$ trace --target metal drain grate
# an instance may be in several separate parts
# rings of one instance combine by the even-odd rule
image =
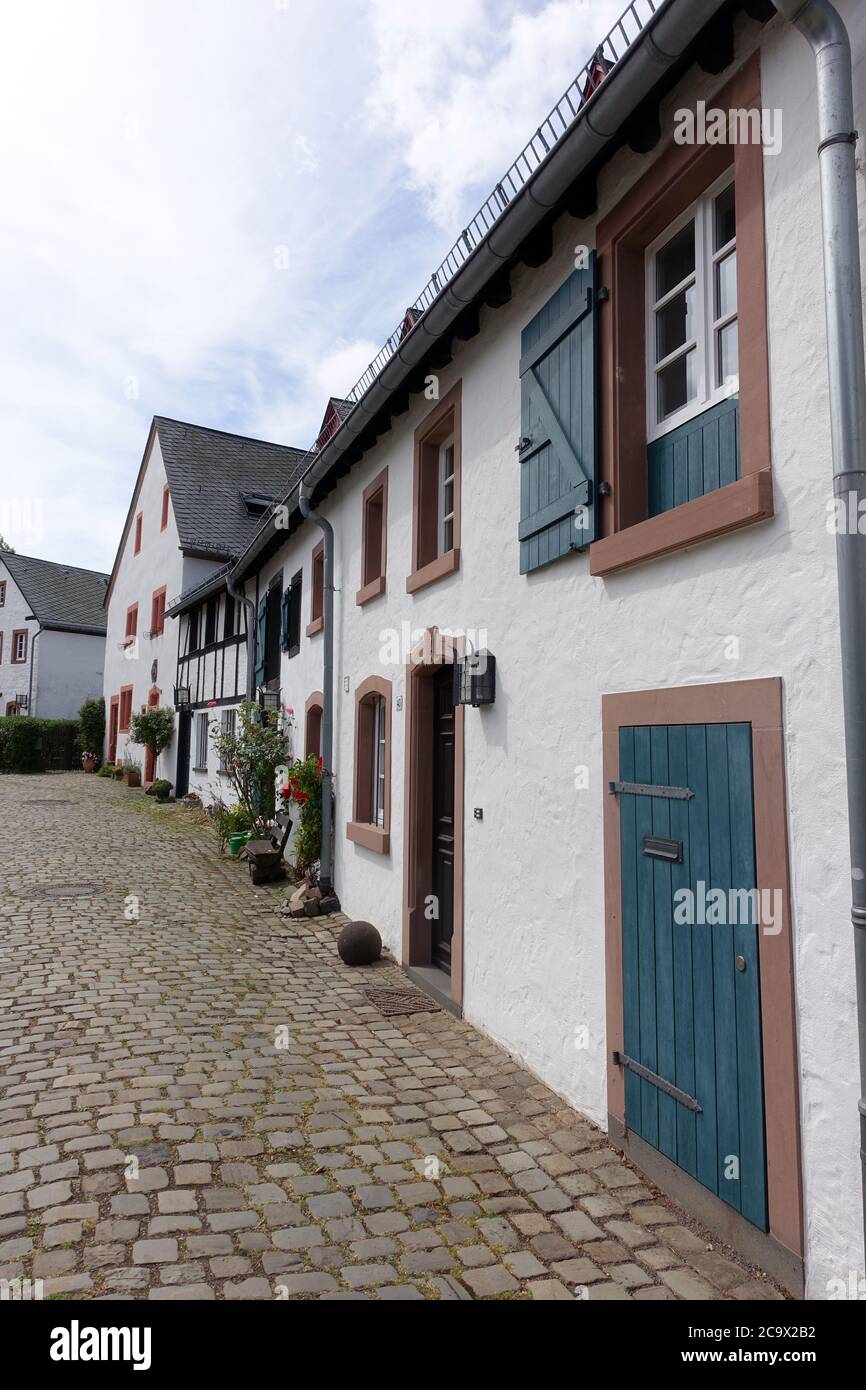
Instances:
[[[55,884],[38,886],[33,889],[35,895],[52,898],[95,896],[104,892],[106,887],[102,884]]]
[[[364,990],[365,997],[385,1016],[390,1016],[439,1011],[439,1006],[426,995],[416,990],[399,988],[382,988],[372,987]]]

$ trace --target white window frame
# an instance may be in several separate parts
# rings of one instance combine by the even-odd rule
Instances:
[[[371,816],[372,824],[383,827],[385,823],[386,759],[386,705],[384,696],[376,694],[373,698],[373,732]]]
[[[439,444],[438,465],[437,513],[437,544],[439,557],[453,550],[454,542],[455,469],[456,465],[455,438],[453,433]],[[451,482],[451,510],[445,511],[445,488]],[[450,520],[451,526],[451,545],[445,546],[445,527]],[[446,471],[448,467],[448,449],[451,449],[450,471]]]
[[[645,313],[647,440],[652,442],[739,392],[739,374],[716,386],[716,353],[720,330],[738,318],[738,304],[730,312],[717,318],[715,314],[715,266],[737,248],[736,235],[717,251],[713,249],[714,223],[714,202],[734,181],[733,171],[729,169],[647,247],[645,255]],[[656,361],[656,312],[691,284],[695,284],[695,336],[660,361]],[[658,379],[660,370],[688,352],[693,346],[696,350],[697,395],[680,409],[662,420],[658,419]],[[695,271],[660,297],[656,298],[655,255],[692,220],[695,224]]]
[[[208,716],[206,712],[199,712],[197,716],[196,733],[196,761],[194,770],[201,771],[207,771],[208,763]]]
[[[26,633],[19,631],[14,636],[12,660],[15,664],[22,664],[26,661],[28,643]]]

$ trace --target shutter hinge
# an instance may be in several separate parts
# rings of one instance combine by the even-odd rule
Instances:
[[[515,452],[522,452],[526,450],[532,442],[530,437],[523,435],[515,446]]]
[[[606,302],[610,299],[610,289],[606,286],[601,286],[597,292],[597,302],[601,303]]]

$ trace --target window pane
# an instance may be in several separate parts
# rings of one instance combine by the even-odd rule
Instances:
[[[660,298],[695,271],[695,227],[693,221],[688,224],[660,249],[656,256],[656,299]]]
[[[445,484],[443,491],[443,514],[446,516],[453,513],[453,489],[454,485],[452,479]]]
[[[446,554],[453,548],[453,520],[449,518],[443,523],[443,553]]]
[[[734,239],[736,233],[735,216],[735,200],[734,185],[730,184],[715,200],[714,219],[714,250],[718,251]]]
[[[722,385],[738,376],[738,325],[736,319],[717,332],[717,371],[718,375],[717,384]]]
[[[660,361],[694,337],[696,332],[695,313],[695,287],[693,286],[676,296],[656,314],[657,338],[656,360]]]
[[[716,286],[715,290],[716,300],[715,317],[720,318],[736,310],[736,250],[716,263]]]
[[[658,399],[659,419],[665,419],[697,396],[697,350],[692,349],[658,373]]]

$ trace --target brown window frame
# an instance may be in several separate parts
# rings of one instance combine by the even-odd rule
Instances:
[[[165,585],[153,592],[151,603],[151,622],[150,631],[151,637],[159,636],[164,633],[165,598],[167,590]]]
[[[7,580],[0,580],[0,607],[4,607],[6,602],[6,598]]]
[[[387,465],[363,491],[362,502],[361,587],[356,591],[355,602],[361,607],[386,591],[387,551],[388,470]],[[372,547],[374,542],[373,511],[378,511],[379,547],[378,564],[373,563]]]
[[[601,537],[590,545],[590,574],[603,577],[774,515],[770,446],[768,347],[762,146],[756,142],[728,145],[670,145],[612,211],[598,223],[597,240],[601,282],[610,292],[601,309],[599,325],[601,480],[608,490],[599,500]],[[736,195],[737,293],[739,336],[740,477],[732,483],[652,517],[647,516],[646,338],[645,329],[645,252],[652,242],[733,166]],[[752,57],[712,101],[722,109],[761,109],[760,58]]]
[[[160,530],[163,531],[167,528],[169,513],[169,503],[170,493],[169,486],[166,482],[163,487]]]
[[[458,381],[428,414],[414,432],[414,446],[412,540],[412,570],[406,580],[406,592],[413,593],[459,569],[461,540],[462,382]],[[452,434],[454,438],[453,518],[451,549],[443,554],[438,554],[438,536],[434,546],[431,541],[431,530],[438,528],[438,446]],[[435,482],[433,476],[434,456],[436,460]]]
[[[135,557],[141,552],[142,544],[143,518],[143,512],[139,512],[135,518],[134,529],[134,548],[133,553]]]
[[[119,698],[118,721],[118,732],[128,733],[130,726],[134,688],[132,684],[120,687]]]
[[[349,840],[371,851],[384,855],[390,853],[392,730],[392,682],[383,677],[372,676],[359,683],[355,693],[355,717],[353,779],[353,819],[347,823],[346,832]],[[372,822],[372,781],[374,769],[372,727],[372,696],[384,698],[385,723],[383,825]]]
[[[324,541],[319,541],[313,549],[311,557],[310,610],[310,620],[306,628],[306,637],[311,637],[322,630],[324,618]]]
[[[13,629],[11,636],[10,657],[10,664],[27,664],[29,648],[29,630],[25,628],[23,629]],[[24,639],[24,645],[23,654],[20,658],[16,656],[16,649],[17,643],[16,639],[22,635]]]
[[[304,754],[305,758],[315,755],[321,757],[321,740],[323,709],[323,692],[315,691],[308,698],[305,703],[304,744]],[[318,747],[311,746],[313,741],[311,735],[316,723],[318,724]],[[318,720],[314,717],[318,712]]]

